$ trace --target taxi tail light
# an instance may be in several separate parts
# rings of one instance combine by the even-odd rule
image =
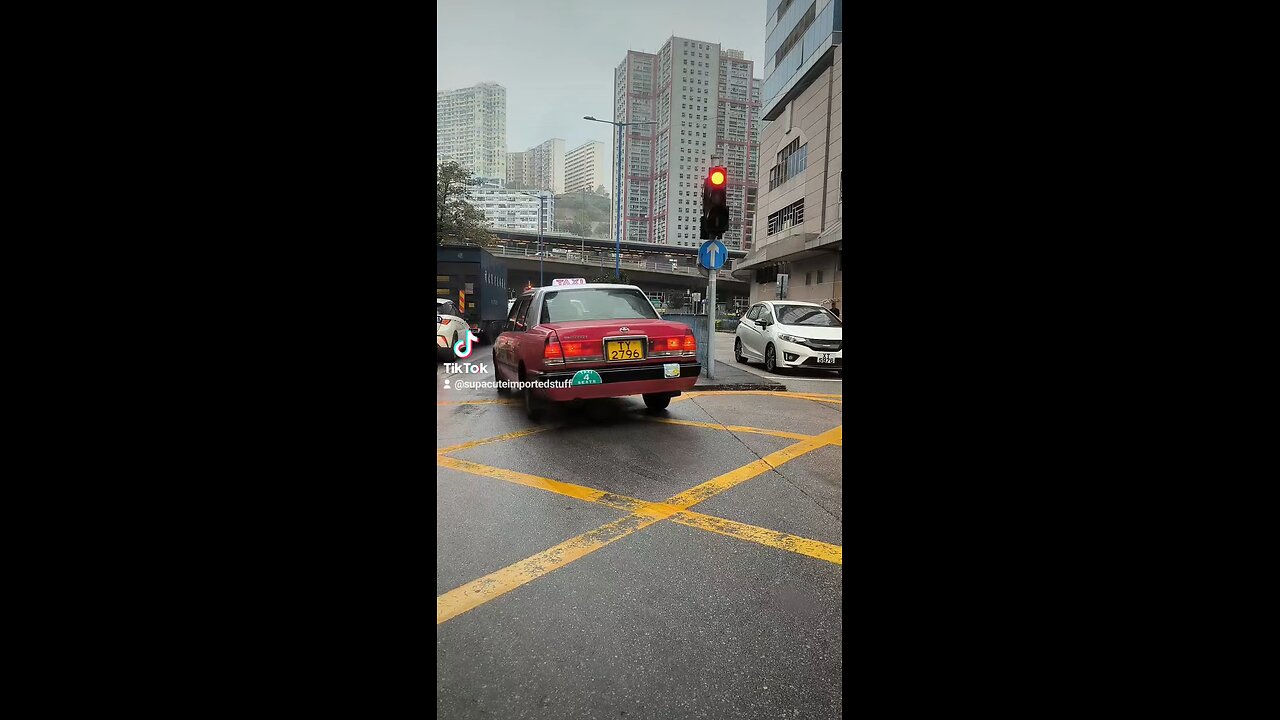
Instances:
[[[603,359],[602,342],[598,341],[593,342],[567,341],[561,344],[564,359]]]
[[[650,338],[651,352],[655,355],[675,355],[683,353],[683,341],[682,337],[669,337],[665,338]]]
[[[683,339],[682,346],[683,351],[687,353],[696,353],[697,346],[696,339],[693,334],[691,329],[686,331],[686,334]]]
[[[544,362],[564,362],[564,357],[563,350],[556,336],[552,335],[547,338],[544,348]]]

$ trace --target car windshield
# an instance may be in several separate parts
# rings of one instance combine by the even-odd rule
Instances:
[[[635,289],[617,288],[610,289],[598,288],[548,292],[544,297],[541,319],[543,323],[585,320],[658,319],[657,315],[644,295]]]
[[[824,308],[816,306],[796,305],[776,305],[774,308],[780,324],[798,326],[825,327],[841,327],[842,323],[836,316]]]

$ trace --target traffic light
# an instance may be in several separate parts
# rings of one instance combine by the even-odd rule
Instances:
[[[727,203],[727,169],[723,166],[715,166],[710,169],[704,182],[703,207],[701,222],[701,239],[719,239],[728,228],[729,214]]]

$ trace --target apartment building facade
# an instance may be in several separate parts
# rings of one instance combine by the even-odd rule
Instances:
[[[507,152],[506,186],[510,187],[529,188],[534,187],[532,154],[526,150],[524,152]]]
[[[553,192],[562,195],[565,191],[565,170],[566,162],[565,141],[561,139],[551,139],[523,152],[515,153],[507,153],[507,185],[528,189]]]
[[[449,160],[456,161],[471,172],[474,178],[490,181],[505,182],[507,176],[506,107],[506,89],[495,83],[482,83],[466,88],[437,92],[437,158],[442,161]]]
[[[767,0],[765,80],[763,86],[760,181],[753,242],[746,256],[733,264],[732,275],[750,282],[750,301],[779,298],[779,275],[788,276],[786,298],[821,303],[841,308],[843,288],[842,171],[842,0]]]
[[[755,201],[758,137],[754,130],[759,110],[759,81],[753,77],[754,61],[746,60],[739,50],[722,50],[719,44],[672,36],[655,55],[631,50],[615,71],[615,118],[625,122],[657,121],[651,125],[628,126],[622,140],[622,177],[619,182],[617,135],[611,152],[614,182],[621,192],[623,237],[631,241],[698,247],[700,240],[701,194],[704,180],[713,162],[727,166],[730,227],[722,239],[729,248],[740,249],[749,242],[747,208]]]
[[[554,198],[547,193],[540,197],[503,187],[496,183],[491,182],[472,186],[468,191],[468,197],[472,205],[484,214],[488,223],[493,226],[537,232],[541,228],[545,231],[550,231],[554,226]]]
[[[565,154],[565,192],[594,192],[602,185],[607,191],[611,183],[606,173],[605,144],[600,141],[589,141]]]

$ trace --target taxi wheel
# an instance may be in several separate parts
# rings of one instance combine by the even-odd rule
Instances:
[[[748,360],[742,353],[742,346],[740,337],[735,339],[734,350],[735,360],[741,364],[747,364]]]
[[[649,410],[655,411],[664,410],[669,406],[671,399],[670,394],[660,393],[658,394],[644,394],[643,399]]]
[[[526,387],[523,391],[523,396],[526,413],[529,419],[536,422],[541,419],[544,409],[544,403],[535,397],[531,388]],[[518,376],[521,381],[527,381],[527,376],[523,371],[522,365]]]
[[[510,393],[510,389],[505,387],[501,384],[504,380],[499,371],[496,355],[491,358],[493,364],[495,379],[497,385],[496,390],[498,394],[505,395]]]
[[[535,398],[532,389],[526,388],[524,391],[524,398],[527,417],[531,420],[536,422],[540,420],[543,414],[544,409],[542,401]]]
[[[768,373],[776,373],[778,369],[776,363],[776,353],[773,345],[769,344],[766,348],[765,353],[765,368]]]

